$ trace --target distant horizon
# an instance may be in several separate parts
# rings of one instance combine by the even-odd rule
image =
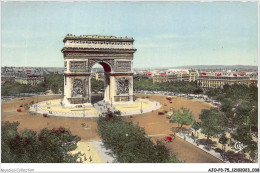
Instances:
[[[62,67],[64,63],[64,59],[61,50],[63,47],[63,39],[67,34],[80,35],[112,35],[118,37],[131,37],[135,40],[134,46],[137,50],[134,55],[133,66],[137,67],[151,68],[159,66],[163,67],[174,66],[193,66],[193,64],[201,64],[214,65],[221,64],[225,65],[234,64],[247,64],[253,66],[258,66],[258,9],[257,2],[179,2],[175,1],[153,2],[88,2],[84,1],[76,2],[32,2],[28,1],[22,2],[10,1],[1,3],[1,14],[2,20],[1,27],[2,47],[1,66],[42,66],[49,67],[54,65]]]
[[[166,68],[177,67],[181,67],[190,66],[188,67],[197,66],[245,66],[258,67],[258,65],[184,65],[182,66],[161,66],[145,67],[137,67],[139,66],[135,67],[135,66],[132,68]],[[1,66],[1,68],[4,67],[27,67],[42,68],[62,68],[65,66]],[[102,68],[101,64],[100,67]]]

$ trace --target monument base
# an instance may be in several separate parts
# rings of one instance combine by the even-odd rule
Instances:
[[[94,106],[90,103],[85,103],[75,104],[71,104],[71,103],[68,99],[64,98],[63,98],[61,102],[62,107],[68,108],[72,108],[87,107],[92,107]]]

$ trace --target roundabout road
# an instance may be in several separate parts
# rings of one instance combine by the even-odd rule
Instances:
[[[22,107],[22,112],[17,112],[17,110],[21,104],[29,103],[32,101],[36,102],[37,100],[36,97],[31,97],[24,100],[15,99],[10,101],[6,101],[2,102],[1,117],[1,121],[11,121],[9,122],[19,121],[18,132],[27,129],[31,129],[37,132],[44,128],[52,129],[53,128],[57,128],[61,126],[70,129],[73,135],[78,135],[83,140],[100,140],[97,131],[97,118],[75,118],[53,117],[44,118],[43,116],[36,116],[30,115],[26,109]],[[159,102],[163,105],[161,108],[155,111],[138,115],[131,117],[124,117],[125,120],[130,121],[137,123],[144,128],[147,135],[168,134],[173,133],[170,128],[176,128],[178,124],[174,123],[169,123],[169,119],[166,119],[165,115],[158,115],[158,112],[162,110],[170,111],[172,106],[176,111],[182,107],[188,108],[192,111],[194,116],[197,121],[200,113],[202,109],[208,109],[213,106],[209,104],[201,101],[197,101],[191,100],[185,98],[173,97],[172,103],[166,100],[166,96],[151,95],[147,95],[137,94],[137,97],[141,98],[148,96],[149,98]],[[212,156],[199,149],[191,144],[177,137],[174,141],[166,144],[172,154],[176,154],[179,159],[183,160],[187,163],[211,163],[220,162],[219,160]],[[38,101],[42,101],[61,98],[61,96],[39,96]],[[152,137],[152,140],[161,139],[164,137]],[[88,127],[87,129],[81,126],[84,122]],[[189,126],[184,126],[184,128],[189,128]]]

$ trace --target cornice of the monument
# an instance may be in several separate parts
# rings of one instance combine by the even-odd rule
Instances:
[[[134,42],[134,39],[131,37],[120,37],[112,36],[96,35],[82,35],[78,36],[70,34],[67,34],[63,41],[64,43],[68,40],[96,40],[101,41],[99,40],[106,41],[121,41]]]

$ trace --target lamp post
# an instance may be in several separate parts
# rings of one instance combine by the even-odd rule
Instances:
[[[224,162],[225,160],[225,144],[224,147],[223,156]]]
[[[36,112],[37,114],[38,102],[38,95],[37,93],[37,97],[36,106]]]
[[[142,100],[141,103],[141,113],[143,113],[142,106]]]
[[[85,105],[83,105],[83,117],[85,117]]]

